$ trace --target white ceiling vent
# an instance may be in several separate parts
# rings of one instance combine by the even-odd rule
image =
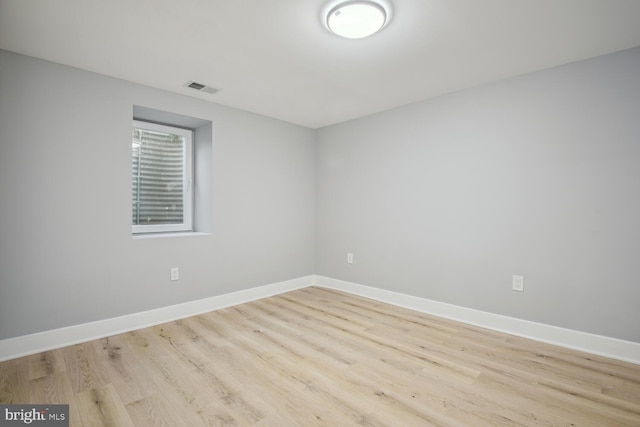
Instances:
[[[185,85],[185,86],[199,91],[204,92],[211,94],[214,94],[219,91],[218,89],[193,81],[188,81]]]

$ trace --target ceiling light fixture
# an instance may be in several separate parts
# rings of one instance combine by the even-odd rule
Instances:
[[[326,24],[329,30],[342,37],[352,39],[358,39],[367,37],[379,31],[388,23],[389,17],[389,8],[387,3],[380,1],[365,0],[361,1],[342,1],[330,8],[326,16]]]

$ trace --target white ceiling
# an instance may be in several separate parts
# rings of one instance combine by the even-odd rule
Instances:
[[[457,90],[640,45],[640,0],[392,0],[393,20],[379,33],[367,39],[346,40],[329,33],[322,24],[321,11],[330,0],[0,0],[0,48],[243,109],[312,128],[322,127]],[[212,96],[182,86],[190,79],[221,89]]]

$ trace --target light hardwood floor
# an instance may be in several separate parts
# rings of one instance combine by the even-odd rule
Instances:
[[[640,366],[544,344],[451,321],[324,288],[312,287],[166,324],[0,363],[0,403],[70,403],[71,426],[345,426],[354,425],[377,426],[640,426]]]

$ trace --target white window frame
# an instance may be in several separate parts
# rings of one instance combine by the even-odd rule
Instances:
[[[185,138],[185,142],[183,150],[184,168],[182,181],[184,198],[183,203],[183,223],[140,225],[132,224],[132,234],[163,233],[188,232],[193,231],[193,202],[194,204],[193,189],[194,185],[193,180],[194,175],[193,170],[193,165],[194,139],[193,130],[174,126],[166,124],[161,124],[137,120],[133,120],[133,128],[139,128],[147,130],[179,135]]]

